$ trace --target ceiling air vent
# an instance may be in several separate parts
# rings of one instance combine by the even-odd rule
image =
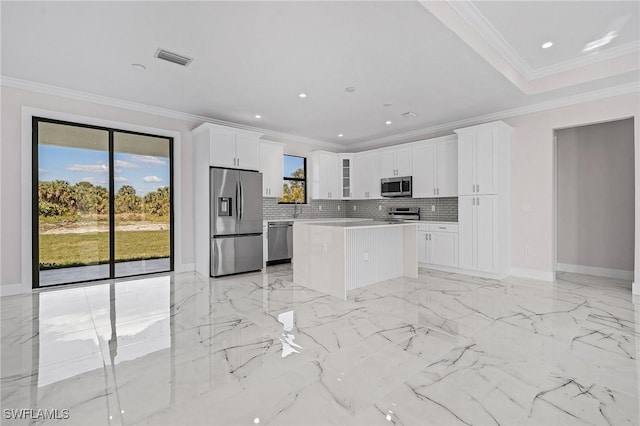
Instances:
[[[176,53],[165,50],[166,49],[159,48],[156,53],[154,57],[183,66],[187,66],[191,63],[193,59]]]
[[[403,117],[408,118],[412,118],[417,116],[417,114],[413,112],[409,111],[402,114]]]

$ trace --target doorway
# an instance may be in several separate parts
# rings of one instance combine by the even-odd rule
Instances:
[[[556,271],[561,272],[570,272],[632,281],[634,272],[635,207],[634,118],[555,130],[556,166]]]
[[[35,117],[32,121],[33,147],[33,197],[33,288],[170,271],[174,269],[173,262],[173,138]]]

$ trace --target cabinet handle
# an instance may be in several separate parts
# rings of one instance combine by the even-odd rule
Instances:
[[[479,202],[479,198],[478,196],[476,203],[476,205],[480,205]]]
[[[439,188],[437,188],[437,195],[439,195]]]
[[[472,205],[475,205],[475,197],[473,197],[472,200]]]
[[[433,192],[435,196],[436,194],[436,190],[434,187]]]
[[[479,184],[477,184],[476,187],[476,192],[479,193]]]

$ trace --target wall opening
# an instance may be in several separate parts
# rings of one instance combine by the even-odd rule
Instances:
[[[634,118],[556,130],[556,271],[600,276],[633,281],[635,232]]]

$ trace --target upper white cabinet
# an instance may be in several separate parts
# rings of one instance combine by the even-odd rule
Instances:
[[[343,199],[348,199],[353,198],[353,160],[354,156],[351,154],[340,154],[339,157],[340,175],[341,197]]]
[[[411,146],[400,146],[379,150],[382,157],[381,162],[381,178],[384,178],[396,176],[411,176],[412,172],[412,151]]]
[[[459,170],[458,187],[459,195],[497,194],[500,190],[499,185],[499,164],[510,160],[499,157],[506,151],[500,147],[510,140],[511,128],[502,122],[495,122],[454,131],[458,134],[458,166]]]
[[[457,196],[458,188],[458,154],[457,139],[454,135],[445,137],[416,143],[413,147],[412,157],[413,181],[413,197],[417,198],[434,197],[446,197]]]
[[[194,139],[199,143],[209,143],[208,156],[210,166],[254,170],[258,170],[259,166],[259,139],[263,134],[206,123],[193,130]]]
[[[324,151],[313,151],[310,156],[311,196],[312,199],[341,199],[341,191],[340,176],[341,170],[340,157],[338,154]]]
[[[502,274],[508,273],[510,266],[510,149],[511,128],[503,122],[494,122],[457,130],[458,142],[459,201],[458,205],[459,237],[459,264],[463,269]]]
[[[355,154],[353,158],[353,198],[358,199],[373,199],[380,198],[380,151],[370,151]]]
[[[270,141],[260,141],[260,170],[263,174],[263,197],[281,197],[283,193],[283,170],[284,144]]]

